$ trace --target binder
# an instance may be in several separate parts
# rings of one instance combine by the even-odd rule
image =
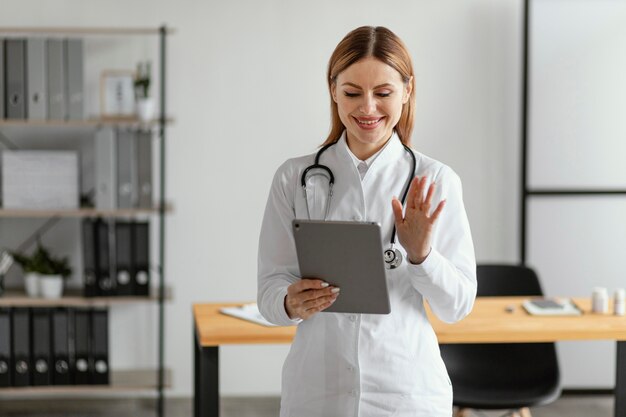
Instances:
[[[11,309],[2,307],[0,307],[0,387],[7,387],[12,385],[11,380],[12,380],[11,376],[13,367],[12,363],[11,352]]]
[[[12,344],[13,372],[12,374],[13,386],[29,386],[31,383],[30,373],[31,375],[30,336],[30,316],[28,308],[19,307],[13,309],[12,316]]]
[[[97,130],[94,139],[94,165],[95,169],[94,173],[95,199],[95,205],[98,210],[108,210],[117,208],[117,186],[116,147],[116,135],[113,127],[104,127]]]
[[[74,357],[73,366],[74,384],[79,385],[91,384],[92,362],[90,355],[90,337],[91,319],[90,310],[85,308],[76,308],[74,311]]]
[[[149,131],[141,131],[137,133],[136,143],[137,153],[137,175],[138,207],[143,208],[153,208],[152,193],[152,133]]]
[[[108,335],[108,310],[104,308],[93,308],[91,315],[92,319],[91,324],[91,351],[94,364],[94,369],[92,381],[93,384],[109,384],[109,358]]]
[[[48,308],[33,308],[31,312],[32,316],[32,355],[33,365],[32,373],[33,379],[32,384],[38,386],[52,384],[52,354],[51,343],[52,339],[51,332],[51,310]]]
[[[7,39],[5,45],[6,75],[5,73],[6,85],[6,99],[5,103],[7,119],[26,119],[26,106],[25,102],[26,86],[25,72],[26,68],[25,39]]]
[[[64,44],[62,39],[47,39],[47,77],[48,99],[48,118],[51,120],[66,120],[66,90],[64,48]]]
[[[5,110],[5,76],[4,72],[5,64],[5,59],[4,46],[5,42],[3,38],[0,38],[0,120],[5,118],[6,115]]]
[[[69,346],[70,336],[70,318],[69,309],[65,308],[57,308],[52,311],[52,335],[53,361],[54,365],[53,370],[53,385],[67,385],[71,384],[72,380],[70,365],[70,350]]]
[[[117,136],[117,208],[132,208],[136,206],[137,196],[137,187],[135,147],[134,132],[119,130]]]
[[[83,43],[82,39],[65,39],[66,79],[67,118],[70,120],[82,120],[84,117],[84,100],[83,87],[84,83],[83,66]]]
[[[27,89],[26,112],[29,120],[45,120],[47,117],[46,59],[46,43],[44,38],[31,38],[26,40],[26,81]]]
[[[144,296],[149,296],[150,288],[149,236],[149,223],[146,221],[142,222],[133,222],[133,266],[135,295]]]
[[[134,287],[132,278],[134,273],[132,265],[132,223],[128,222],[118,221],[115,224],[116,269],[116,295],[125,296],[134,294]]]
[[[96,296],[98,291],[97,282],[97,277],[98,269],[96,261],[96,256],[97,252],[96,245],[96,221],[88,218],[83,220],[82,225],[82,243],[83,265],[83,295],[86,297],[92,297]]]
[[[97,296],[110,296],[114,295],[114,282],[112,278],[111,237],[111,232],[108,221],[97,219],[97,241],[96,245],[97,251],[97,257],[96,264],[98,268],[98,272],[96,276],[97,284]]]

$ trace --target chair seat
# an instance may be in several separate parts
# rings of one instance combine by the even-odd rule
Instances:
[[[462,408],[485,409],[517,409],[527,407],[532,407],[551,403],[559,397],[561,389],[553,387],[537,387],[534,389],[527,389],[523,390],[504,387],[503,389],[493,388],[487,391],[470,386],[463,386],[453,385],[454,395],[454,404]]]
[[[460,407],[486,409],[520,408],[546,404],[556,399],[560,394],[559,374],[554,343],[535,343],[529,344],[521,343],[517,344],[454,344],[441,346],[442,355],[445,359],[453,386],[454,404]]]

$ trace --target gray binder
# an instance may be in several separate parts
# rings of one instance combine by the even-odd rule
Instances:
[[[66,120],[65,77],[65,70],[64,47],[63,39],[47,39],[47,72],[48,102],[48,119],[53,120]]]
[[[67,39],[65,42],[66,64],[66,82],[67,118],[70,120],[82,120],[84,117],[83,82],[83,41],[80,39]]]
[[[119,130],[117,137],[117,208],[131,208],[136,207],[137,199],[137,187],[135,134],[134,132],[125,131]]]
[[[117,208],[117,191],[116,168],[115,157],[116,159],[116,135],[113,127],[104,127],[97,130],[94,140],[94,169],[95,203],[95,208],[103,210],[108,210]]]
[[[45,120],[47,116],[46,65],[46,46],[45,39],[41,38],[32,38],[26,40],[26,63],[27,109],[28,119],[35,120]]]
[[[5,88],[4,81],[5,83],[4,69],[5,65],[4,60],[4,39],[0,38],[0,120],[5,118]]]
[[[145,208],[150,208],[153,206],[152,195],[152,133],[149,131],[142,131],[137,133],[136,145],[137,149],[137,161],[138,195],[138,207]]]
[[[7,119],[26,119],[26,114],[25,95],[26,91],[25,78],[25,40],[21,39],[7,39],[5,46],[6,50],[5,58],[6,62],[6,100],[5,104],[6,108]]]

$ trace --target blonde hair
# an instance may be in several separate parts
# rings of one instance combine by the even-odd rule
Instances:
[[[390,66],[399,72],[405,84],[411,82],[411,92],[408,100],[403,106],[400,118],[395,129],[403,144],[410,146],[411,137],[414,121],[414,110],[415,106],[413,68],[411,58],[406,47],[400,38],[391,31],[384,27],[362,26],[348,33],[339,43],[330,58],[327,73],[327,80],[330,94],[331,110],[331,131],[322,146],[333,142],[339,139],[345,128],[339,117],[337,104],[332,97],[332,87],[336,81],[337,76],[351,65],[365,58],[373,57]]]

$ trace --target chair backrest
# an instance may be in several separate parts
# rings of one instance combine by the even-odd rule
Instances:
[[[535,272],[528,267],[519,265],[497,265],[477,265],[477,284],[478,282],[477,296],[539,296],[543,295],[539,280]]]

